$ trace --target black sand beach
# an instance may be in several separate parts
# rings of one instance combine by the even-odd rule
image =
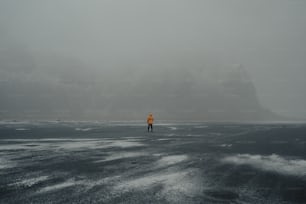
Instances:
[[[98,123],[56,122],[24,123],[4,123],[0,124],[0,203],[183,203],[306,203],[306,126],[301,124],[228,124],[172,123],[155,125],[154,133],[147,133],[145,125],[136,123]]]

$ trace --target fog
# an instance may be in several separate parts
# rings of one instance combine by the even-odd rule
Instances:
[[[150,111],[159,120],[248,121],[302,120],[306,119],[306,57],[306,2],[301,0],[258,0],[254,1],[236,0],[153,0],[131,0],[127,1],[95,0],[86,1],[76,0],[55,0],[51,1],[29,0],[0,0],[0,119],[57,119],[88,120],[142,120]]]

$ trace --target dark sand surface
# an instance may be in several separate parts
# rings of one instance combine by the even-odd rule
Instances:
[[[81,123],[71,122],[11,123],[0,123],[0,203],[134,203],[271,203],[306,203],[306,126],[301,124],[228,124],[172,123],[155,125],[153,134],[146,132],[146,125],[134,123]]]

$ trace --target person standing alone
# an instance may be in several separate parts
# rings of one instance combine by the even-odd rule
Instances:
[[[151,132],[153,132],[153,126],[154,118],[152,113],[150,113],[147,118],[148,129],[148,133],[151,128]]]

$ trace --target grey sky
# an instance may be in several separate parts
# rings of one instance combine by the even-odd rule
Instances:
[[[225,67],[240,64],[247,70],[255,86],[258,98],[262,106],[282,115],[306,118],[306,56],[306,1],[300,0],[174,0],[131,0],[127,1],[97,0],[84,1],[78,0],[54,0],[50,1],[32,0],[0,0],[0,42],[1,50],[7,54],[8,49],[15,46],[19,49],[24,49],[34,60],[36,66],[41,66],[40,58],[58,56],[75,61],[71,64],[82,64],[87,70],[83,71],[89,79],[103,77],[107,74],[120,75],[113,80],[120,80],[124,77],[128,78],[130,74],[137,80],[143,75],[137,73],[143,64],[148,72],[158,72],[168,66],[169,62],[174,61],[178,64],[182,63],[191,70],[201,64],[212,64]],[[50,65],[37,68],[49,72],[53,69]]]

